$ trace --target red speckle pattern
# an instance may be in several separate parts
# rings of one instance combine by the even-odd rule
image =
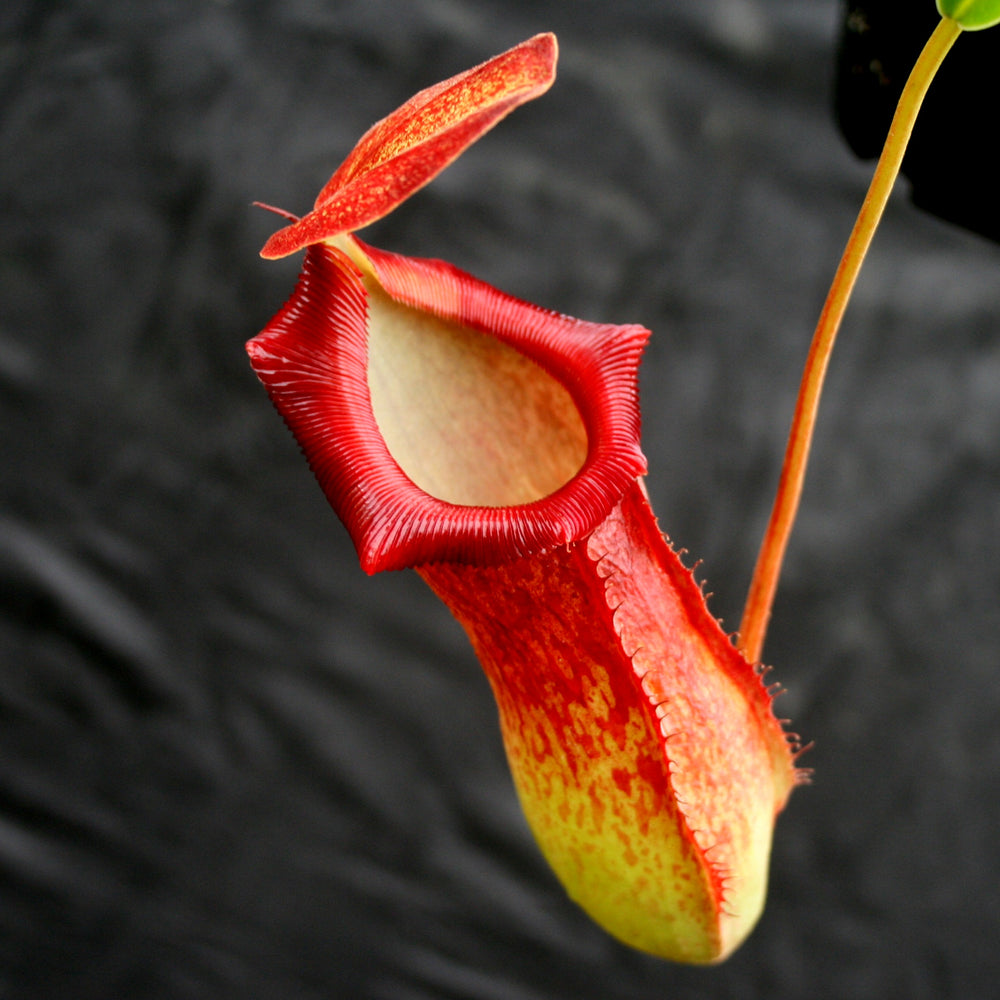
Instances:
[[[469,146],[515,108],[547,90],[555,76],[557,46],[554,34],[540,34],[483,64],[422,91],[369,130],[319,193],[313,211],[271,236],[260,253],[267,259],[276,259],[344,233],[355,231],[381,218],[441,172]]]
[[[771,709],[771,699],[756,670],[739,655],[708,610],[698,584],[663,539],[639,484],[635,483],[591,536],[573,545],[497,567],[429,566],[419,571],[465,627],[494,689],[508,756],[524,809],[545,855],[573,898],[610,932],[630,944],[670,959],[713,963],[728,954],[751,929],[763,903],[773,822],[796,780],[793,751]]]

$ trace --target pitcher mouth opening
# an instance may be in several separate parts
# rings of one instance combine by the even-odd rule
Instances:
[[[369,311],[368,334],[368,381],[373,415],[391,456],[415,485],[432,497],[457,506],[499,508],[533,503],[552,495],[578,475],[588,456],[588,435],[580,412],[568,389],[533,360],[497,338],[391,299],[375,281],[366,279]]]

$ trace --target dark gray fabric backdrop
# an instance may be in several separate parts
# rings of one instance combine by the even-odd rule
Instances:
[[[809,483],[766,653],[788,691],[779,706],[814,747],[815,785],[796,792],[777,829],[769,907],[756,933],[729,963],[712,971],[679,968],[624,950],[569,904],[539,857],[512,796],[488,688],[458,628],[412,573],[364,578],[346,537],[248,367],[242,347],[290,294],[298,262],[263,263],[256,252],[278,221],[248,206],[257,198],[301,213],[365,128],[417,90],[544,29],[557,31],[563,51],[555,89],[507,120],[442,177],[364,237],[387,249],[446,258],[520,297],[593,320],[646,323],[654,331],[641,382],[650,491],[663,528],[702,565],[714,609],[734,629],[771,497],[807,340],[870,173],[839,139],[830,109],[839,9],[835,0],[524,0],[180,0],[149,3],[9,0],[0,16],[0,421],[0,998],[431,999],[990,998],[1000,971],[1000,530],[1000,248],[893,201],[852,307],[831,375]]]

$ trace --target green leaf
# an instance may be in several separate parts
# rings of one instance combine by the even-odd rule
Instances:
[[[942,16],[947,17],[955,21],[965,30],[979,30],[991,27],[1000,23],[1000,0],[937,0],[937,7]]]

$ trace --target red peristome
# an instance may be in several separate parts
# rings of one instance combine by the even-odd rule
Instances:
[[[493,567],[450,565],[421,566],[419,572],[465,627],[495,693],[507,752],[524,811],[542,850],[572,897],[602,926],[628,944],[670,959],[703,963],[718,961],[732,951],[751,929],[763,905],[773,822],[797,779],[792,745],[771,711],[771,699],[757,671],[738,654],[708,610],[700,588],[661,536],[640,485],[636,483],[589,537],[567,547]]]
[[[584,538],[603,519],[646,464],[639,446],[637,368],[649,332],[642,327],[591,324],[547,311],[507,295],[446,263],[392,255],[357,243],[385,292],[393,299],[503,341],[532,360],[563,385],[577,405],[588,436],[588,455],[580,472],[554,493],[537,501],[508,507],[462,506],[434,498],[413,483],[390,455],[373,413],[367,375],[368,295],[363,274],[341,250],[323,245],[310,247],[294,295],[263,331],[246,345],[255,371],[298,440],[327,497],[351,534],[364,569],[370,573],[440,561],[491,565]]]
[[[305,247],[366,226],[387,214],[445,168],[471,144],[519,105],[542,94],[554,80],[558,46],[554,34],[539,34],[487,62],[422,91],[369,130],[322,189],[311,212],[295,223],[272,235],[260,253],[266,260],[283,257]]]

